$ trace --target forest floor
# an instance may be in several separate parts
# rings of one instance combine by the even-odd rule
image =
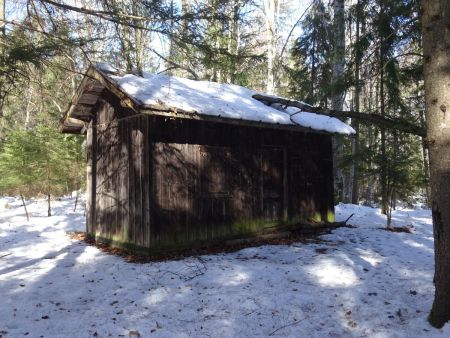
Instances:
[[[356,228],[340,228],[309,243],[295,243],[288,245],[269,245],[247,248],[234,252],[183,258],[185,259],[141,264],[126,262],[123,258],[109,254],[67,235],[70,231],[84,231],[85,225],[83,211],[72,212],[74,199],[67,198],[53,203],[54,216],[46,217],[47,209],[45,200],[29,201],[30,222],[26,221],[20,201],[14,198],[2,198],[0,204],[0,337],[162,337],[390,337],[450,337],[450,323],[441,330],[433,329],[426,321],[434,296],[433,275],[433,240],[430,210],[403,209],[393,212],[394,225],[410,227],[411,233],[384,232],[385,218],[378,209],[352,205],[336,206],[337,220],[345,220],[350,214],[355,213],[349,222]]]

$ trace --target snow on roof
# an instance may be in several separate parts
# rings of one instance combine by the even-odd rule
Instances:
[[[161,105],[203,115],[214,116],[224,118],[238,119],[276,124],[297,125],[315,130],[348,135],[356,133],[353,128],[336,118],[313,113],[303,112],[297,108],[288,107],[286,110],[279,106],[268,106],[252,97],[257,92],[241,86],[230,84],[222,84],[206,81],[196,81],[183,78],[152,74],[144,72],[143,77],[131,74],[122,74],[115,68],[107,64],[100,63],[95,66],[119,86],[125,93],[142,105]]]

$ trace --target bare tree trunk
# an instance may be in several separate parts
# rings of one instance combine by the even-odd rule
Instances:
[[[229,34],[228,51],[233,57],[232,63],[228,72],[227,81],[229,83],[234,83],[236,77],[237,67],[239,48],[239,37],[240,33],[239,20],[239,12],[240,0],[232,0],[232,12],[231,16],[229,20],[231,29],[230,28]]]
[[[428,151],[425,138],[422,138],[422,155],[423,163],[424,175],[427,183],[425,187],[426,197],[426,205],[430,207],[430,190],[429,179],[430,175],[429,168],[429,160]],[[421,109],[419,113],[420,118],[420,122],[422,126],[426,128],[426,123],[424,115],[425,112]]]
[[[28,223],[29,220],[29,216],[26,206],[25,201],[23,195],[21,191],[19,191],[19,194],[21,198],[22,204],[24,208],[27,220]]]
[[[359,200],[359,191],[358,168],[357,157],[359,153],[359,121],[352,119],[352,126],[356,132],[355,136],[352,140],[352,158],[350,172],[350,181],[351,187],[350,200],[352,204],[357,204]],[[360,111],[360,91],[361,93],[360,75],[361,51],[357,50],[355,57],[355,79],[354,106],[354,110]],[[356,34],[355,41],[359,41],[360,35],[360,20],[362,13],[360,6],[359,0],[356,5]]]
[[[381,210],[383,214],[386,214],[388,206],[387,195],[387,170],[386,147],[386,129],[383,127],[380,128],[381,138],[381,168],[380,173],[381,195]],[[380,77],[380,83],[379,87],[380,93],[379,97],[380,101],[380,112],[383,118],[385,115],[385,111],[384,88],[384,77],[383,62],[381,62]]]
[[[188,24],[189,23],[188,16],[190,12],[190,0],[181,0],[182,14],[183,15],[182,22],[182,34],[183,38],[187,37],[188,29],[189,29]]]
[[[138,75],[141,76],[143,75],[144,63],[144,59],[143,32],[142,30],[138,28],[134,28],[135,42],[135,52],[136,70]],[[132,14],[135,15],[140,15],[139,8],[137,3],[133,1],[132,10]],[[140,23],[135,20],[134,19],[134,23],[137,27]]]
[[[450,318],[450,191],[449,187],[450,175],[450,70],[450,3],[446,0],[422,0],[422,26],[423,40],[424,68],[426,115],[430,163],[431,196],[434,233],[435,259],[435,298],[429,318],[430,323],[436,327],[442,327]]]
[[[0,0],[0,20],[1,18],[0,25],[0,34],[3,35],[5,34],[5,24],[4,19],[5,21],[5,16],[6,0]],[[1,46],[0,48],[2,48]]]
[[[277,52],[278,24],[278,18],[280,10],[281,2],[283,0],[264,0],[266,34],[267,38],[267,77],[266,92],[269,94],[274,94],[276,85],[275,66],[275,61]]]
[[[310,89],[309,96],[310,100],[312,100],[314,104],[315,104],[319,103],[314,101],[316,101],[314,97],[315,93],[315,89],[314,85],[316,82],[316,41],[315,34],[314,34],[312,39],[311,60],[311,68],[310,85]]]
[[[50,193],[48,194],[47,194],[48,210],[48,216],[49,218],[52,214],[51,213],[51,197]]]
[[[345,29],[344,6],[344,0],[334,0],[333,5],[334,14],[333,23],[334,39],[333,43],[332,64],[332,87],[331,108],[334,110],[343,110],[344,97],[343,84],[342,78],[344,72],[345,56]],[[345,181],[342,165],[343,149],[342,138],[338,137],[333,137],[334,149],[334,167],[336,186],[336,191],[339,197],[339,201],[345,201],[344,187]]]
[[[75,200],[74,207],[73,211],[75,212],[77,207],[78,201],[79,192],[77,189],[76,194],[76,196]]]
[[[96,61],[91,59],[91,50],[93,50],[93,45],[92,47],[93,41],[93,30],[90,19],[89,15],[85,14],[84,15],[84,20],[86,31],[86,37],[87,37],[89,41],[87,44],[87,49],[85,53],[88,62],[94,61]],[[88,8],[88,5],[86,0],[81,0],[81,3],[84,8]],[[81,31],[79,32],[80,36],[83,36],[83,32]]]
[[[5,19],[5,12],[6,0],[0,0],[0,35],[3,37],[6,33],[5,27],[6,25],[4,21]],[[4,116],[3,115],[3,102],[5,94],[0,87],[0,117]],[[4,48],[3,44],[0,44],[0,57],[3,58],[4,56]]]
[[[208,20],[208,29],[209,31],[212,27],[213,33],[214,31],[212,44],[216,50],[220,48],[220,44],[217,32],[217,29],[218,23],[216,18],[217,14],[217,9],[218,5],[216,0],[208,0],[209,6],[209,7],[211,11],[212,20]],[[219,82],[220,75],[219,74],[219,70],[216,62],[213,62],[211,73],[211,76],[209,77],[210,81]]]

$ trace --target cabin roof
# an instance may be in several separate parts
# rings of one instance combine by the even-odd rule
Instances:
[[[259,124],[268,127],[282,126],[314,131],[347,135],[356,133],[353,128],[336,118],[303,111],[297,108],[275,105],[269,106],[251,97],[259,92],[241,86],[230,84],[222,84],[206,81],[196,81],[183,78],[152,74],[144,72],[141,76],[126,74],[108,64],[99,63],[90,67],[62,120],[62,131],[70,133],[84,133],[85,125],[95,113],[93,110],[98,98],[105,87],[114,92],[121,100],[122,104],[131,108],[138,113],[167,115],[184,118],[207,119],[227,123]]]

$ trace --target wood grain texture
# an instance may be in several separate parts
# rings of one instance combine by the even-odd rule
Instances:
[[[119,98],[110,92],[104,91],[98,101],[96,124],[92,123],[88,131],[88,190],[88,203],[91,211],[87,214],[88,233],[111,241],[130,244],[151,249],[160,248],[184,248],[201,243],[212,243],[217,240],[241,237],[253,233],[259,229],[272,226],[294,224],[306,219],[327,220],[333,212],[333,197],[331,143],[330,135],[225,124],[208,121],[179,119],[160,116],[137,115],[133,110],[122,106]]]

